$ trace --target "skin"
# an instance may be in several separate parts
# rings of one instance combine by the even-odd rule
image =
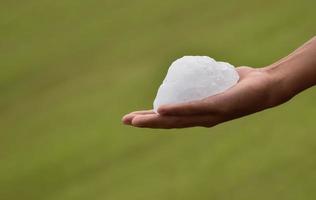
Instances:
[[[151,110],[137,111],[127,114],[122,118],[122,122],[127,125],[131,125],[136,127],[149,128],[160,128],[164,129],[194,127],[212,127],[218,124],[264,110],[273,107],[277,106],[287,101],[299,93],[316,84],[316,36],[289,55],[273,64],[263,68],[241,67],[236,68],[240,78],[239,82],[234,86],[223,93],[200,100],[187,103],[165,105],[158,107],[158,114]]]

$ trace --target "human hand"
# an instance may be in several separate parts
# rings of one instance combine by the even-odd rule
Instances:
[[[227,121],[247,115],[275,106],[287,100],[287,98],[282,97],[277,90],[278,86],[278,80],[262,67],[262,69],[258,69],[247,67],[238,67],[236,69],[240,77],[239,82],[234,86],[223,93],[208,97],[204,99],[185,103],[164,105],[158,108],[158,114],[151,110],[139,111],[133,112],[124,116],[122,120],[124,124],[131,125],[136,127],[157,128],[163,128],[167,129],[172,128],[180,128],[200,126],[205,127],[211,127],[223,122]]]
[[[240,67],[236,68],[240,78],[239,82],[234,86],[223,93],[205,98],[201,100],[185,103],[164,105],[158,108],[158,114],[150,110],[133,112],[124,116],[122,120],[125,124],[138,127],[155,128],[181,128],[198,126],[211,127],[224,122],[254,113],[283,103],[304,90],[316,85],[316,36],[315,36],[292,53],[269,66],[259,69],[247,67]]]

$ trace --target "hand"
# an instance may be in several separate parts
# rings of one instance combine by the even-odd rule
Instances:
[[[157,114],[151,110],[133,112],[124,116],[122,120],[125,124],[137,127],[158,128],[180,128],[200,126],[205,127],[211,127],[223,122],[227,121],[247,115],[275,106],[287,100],[286,98],[280,98],[280,94],[276,90],[278,87],[278,81],[266,71],[264,69],[258,69],[247,67],[238,67],[236,69],[239,74],[240,78],[239,82],[234,86],[223,93],[213,96],[208,97],[202,100],[194,101],[187,103],[164,105],[158,108],[158,114]]]
[[[233,87],[223,93],[205,98],[206,99],[185,103],[164,105],[158,108],[158,115],[151,110],[133,112],[123,117],[122,121],[126,124],[138,127],[157,128],[181,128],[198,126],[211,127],[224,122],[247,115],[278,105],[288,100],[297,94],[315,85],[316,85],[316,37],[314,37],[292,53],[273,64],[267,67],[258,69],[247,67],[240,67],[236,69],[239,74],[240,78],[239,82]]]

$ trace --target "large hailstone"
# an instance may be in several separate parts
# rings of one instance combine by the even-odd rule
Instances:
[[[158,89],[157,95],[154,101],[154,111],[157,112],[158,107],[165,104],[171,104],[188,102],[205,98],[223,92],[236,84],[239,80],[239,76],[235,69],[231,64],[224,62],[218,62],[207,56],[185,56],[179,59],[178,59],[172,63],[168,70],[168,72],[163,82]]]

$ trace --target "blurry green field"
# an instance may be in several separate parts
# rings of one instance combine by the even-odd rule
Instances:
[[[316,34],[316,2],[308,0],[295,1],[217,1],[197,0],[151,1],[139,0],[135,1],[95,0],[88,1],[74,0],[55,1],[51,0],[31,0],[27,1],[1,0],[0,5],[0,200],[67,200],[71,199],[94,200],[208,200],[212,199],[229,200],[275,200],[303,200],[316,199],[316,129],[315,125],[316,109],[316,89],[310,89],[283,106],[214,127],[210,129],[198,128],[179,130],[159,130],[139,129],[123,126],[120,121],[122,115],[130,111],[150,108],[157,88],[171,61],[183,55],[208,55],[217,59],[231,62],[235,65],[266,66],[289,52]]]

